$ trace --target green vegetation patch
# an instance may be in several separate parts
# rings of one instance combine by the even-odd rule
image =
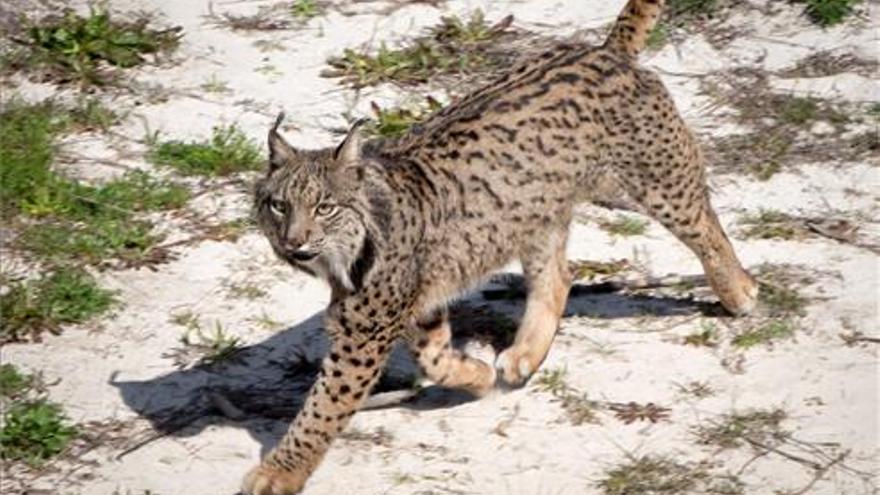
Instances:
[[[806,236],[808,232],[801,221],[781,211],[762,209],[756,214],[750,214],[744,215],[739,218],[738,222],[742,227],[740,231],[741,235],[748,239],[772,239],[789,240],[800,239]]]
[[[319,16],[323,13],[323,9],[319,3],[315,0],[295,0],[291,6],[291,13],[294,18],[306,20]]]
[[[663,22],[659,22],[649,33],[646,42],[647,49],[658,49],[664,45],[665,45],[669,38],[669,27]]]
[[[113,118],[96,104],[79,104],[72,109],[52,102],[30,104],[14,99],[3,103],[0,115],[0,209],[4,223],[12,230],[8,246],[25,256],[34,258],[48,274],[36,280],[4,282],[6,291],[0,298],[3,316],[0,343],[36,337],[44,330],[55,332],[64,324],[83,322],[109,309],[114,303],[113,294],[100,288],[92,276],[82,269],[83,265],[104,266],[118,260],[129,263],[144,260],[161,238],[153,233],[152,224],[141,218],[143,213],[179,208],[189,199],[189,192],[183,187],[135,170],[100,185],[88,185],[60,175],[51,168],[56,138],[59,134],[87,123],[98,125],[111,122]]]
[[[6,292],[0,295],[0,312],[4,316],[0,325],[0,343],[19,341],[29,337],[36,337],[43,331],[57,332],[62,324],[82,323],[112,308],[117,301],[113,292],[100,288],[94,278],[84,271],[73,268],[62,268],[39,279],[13,282],[6,285]]]
[[[34,466],[38,466],[52,457],[62,452],[76,434],[76,428],[69,424],[59,405],[43,400],[12,404],[3,414],[3,426],[0,430],[0,459],[7,461],[23,461]]]
[[[812,21],[821,26],[825,27],[834,25],[840,23],[848,16],[853,13],[855,7],[862,0],[794,0],[805,5],[805,13]]]
[[[676,18],[689,17],[701,15],[708,15],[715,11],[718,6],[717,0],[668,0],[666,4],[667,14],[670,18]]]
[[[593,280],[599,278],[607,278],[631,269],[632,267],[629,261],[624,258],[619,260],[604,262],[605,261],[578,260],[569,262],[569,270],[572,276],[576,280]]]
[[[329,58],[328,64],[333,68],[322,73],[326,77],[341,77],[345,83],[357,88],[388,82],[403,84],[415,84],[424,82],[437,75],[472,72],[496,66],[506,59],[498,47],[500,39],[509,33],[513,17],[508,16],[494,25],[488,24],[482,11],[478,9],[465,19],[455,16],[442,17],[439,24],[428,29],[427,33],[398,48],[390,48],[383,42],[375,53],[346,49],[341,56]]]
[[[190,311],[186,311],[172,316],[170,321],[175,324],[184,327],[185,331],[179,340],[182,347],[174,349],[165,355],[173,359],[178,368],[183,369],[192,366],[209,366],[229,361],[242,349],[243,343],[239,337],[229,334],[219,321],[215,321],[213,330],[204,330],[198,315]]]
[[[36,381],[36,377],[19,371],[14,365],[6,363],[0,365],[0,399],[12,399],[20,397],[31,389]]]
[[[769,316],[776,317],[801,316],[805,315],[805,309],[809,301],[795,289],[789,286],[775,283],[765,283],[760,284],[759,300],[767,309]]]
[[[642,235],[647,231],[648,221],[629,215],[618,214],[613,220],[604,222],[600,224],[601,228],[610,234],[625,237]]]
[[[414,125],[423,121],[434,112],[443,107],[436,99],[428,97],[422,105],[403,106],[384,109],[380,107],[375,103],[371,105],[374,115],[374,119],[364,127],[364,132],[369,135],[392,138],[402,136]]]
[[[149,154],[150,159],[157,164],[170,167],[185,175],[224,176],[243,171],[261,170],[264,164],[258,145],[251,140],[235,125],[215,127],[211,138],[206,140],[186,142],[174,140],[155,143]]]
[[[566,382],[567,371],[564,367],[551,370],[544,370],[535,378],[534,387],[553,396],[555,402],[559,402],[572,425],[577,426],[587,423],[599,423],[598,413],[601,409],[601,404],[588,398],[587,394],[577,391]]]
[[[772,445],[788,438],[789,434],[781,428],[781,424],[787,417],[786,411],[779,409],[759,409],[723,415],[720,419],[708,425],[700,425],[694,429],[694,433],[699,443],[718,447],[722,449],[731,449],[738,448],[746,444]]]
[[[708,347],[712,348],[718,346],[720,338],[718,328],[712,323],[707,321],[703,321],[700,326],[699,330],[692,333],[684,338],[683,344],[698,347]]]
[[[43,69],[56,80],[78,82],[82,84],[105,84],[115,78],[115,71],[106,69],[123,69],[137,66],[147,62],[146,55],[157,55],[171,52],[177,48],[181,34],[181,28],[158,29],[151,27],[152,20],[149,16],[141,15],[133,19],[121,19],[100,8],[92,8],[87,17],[70,10],[59,16],[53,16],[29,24],[24,40],[25,48],[13,56],[9,62],[13,69]]]
[[[754,328],[745,331],[733,337],[731,341],[731,345],[737,348],[746,349],[764,344],[771,344],[776,341],[792,337],[795,331],[793,323],[788,320],[770,320]]]
[[[598,484],[605,495],[686,495],[690,494],[713,495],[743,495],[745,488],[744,483],[734,476],[713,474],[706,463],[682,463],[665,456],[650,455],[637,458],[633,457],[609,470]]]
[[[2,364],[0,368],[0,408],[3,412],[0,430],[0,458],[4,461],[23,461],[33,466],[38,466],[50,458],[64,451],[68,444],[76,434],[76,428],[70,424],[63,414],[59,406],[40,397],[42,392],[39,377],[20,372],[13,364]]]

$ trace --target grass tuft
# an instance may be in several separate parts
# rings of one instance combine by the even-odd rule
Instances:
[[[172,315],[170,322],[185,328],[185,332],[180,338],[181,347],[177,348],[166,354],[166,357],[172,358],[178,368],[182,369],[192,366],[207,366],[227,361],[241,350],[242,342],[240,338],[229,334],[218,320],[211,331],[204,330],[198,315],[189,310]]]
[[[803,238],[807,232],[799,220],[781,211],[762,209],[756,214],[749,214],[741,216],[738,223],[744,227],[741,230],[741,235],[748,239],[775,239],[788,240]]]
[[[648,49],[658,49],[664,45],[665,45],[669,38],[669,29],[665,23],[659,22],[648,34],[646,41],[646,45]]]
[[[698,347],[717,347],[719,343],[719,333],[717,327],[710,322],[705,321],[701,323],[700,330],[693,333],[685,337],[683,343],[687,345]]]
[[[134,20],[122,20],[112,17],[109,12],[100,8],[92,8],[86,17],[70,10],[59,16],[50,17],[30,25],[27,31],[25,50],[12,60],[12,68],[17,69],[42,68],[59,81],[77,81],[83,84],[107,84],[113,77],[104,69],[108,66],[123,69],[137,66],[147,62],[145,56],[171,52],[177,48],[181,36],[179,27],[160,30],[150,27],[151,18],[143,16]]]
[[[544,370],[536,378],[534,384],[535,388],[551,394],[562,407],[572,425],[577,426],[587,423],[600,423],[597,413],[599,406],[597,402],[589,399],[586,394],[579,392],[567,384],[565,380],[567,373],[566,368],[557,368],[552,370]]]
[[[5,399],[9,398],[13,399],[21,396],[32,388],[36,380],[34,376],[20,372],[14,365],[6,363],[7,364],[0,364],[0,399]]]
[[[694,433],[699,443],[705,445],[711,445],[724,449],[732,449],[741,447],[745,443],[756,443],[766,445],[771,445],[784,439],[790,435],[781,428],[781,423],[787,418],[787,414],[781,409],[766,410],[762,409],[740,413],[726,414],[710,425],[700,425],[695,428]]]
[[[174,209],[183,206],[190,196],[184,187],[154,178],[142,171],[133,171],[99,186],[86,185],[55,176],[51,189],[47,189],[48,194],[33,198],[25,204],[24,214],[40,221],[23,227],[20,238],[21,247],[45,260],[53,262],[82,262],[94,265],[104,264],[112,258],[132,262],[142,260],[148,251],[159,242],[160,238],[152,233],[152,224],[135,218],[140,213]]]
[[[414,125],[424,121],[428,116],[442,107],[438,100],[428,97],[423,105],[412,106],[383,109],[375,103],[370,104],[375,118],[363,130],[369,135],[392,138],[402,136]]]
[[[734,476],[714,474],[710,472],[706,463],[681,463],[667,457],[650,455],[636,458],[634,457],[610,470],[598,484],[605,495],[731,495],[743,495],[745,487],[744,483]]]
[[[776,341],[793,336],[795,328],[791,322],[787,320],[771,320],[755,328],[747,330],[735,336],[731,341],[731,346],[742,349],[746,349],[764,344],[770,344]]]
[[[149,154],[151,160],[160,165],[168,166],[185,175],[226,176],[238,172],[262,169],[263,163],[259,147],[235,125],[215,127],[209,140],[185,142],[175,140],[156,143]]]
[[[33,466],[38,466],[50,458],[62,452],[76,434],[77,429],[69,424],[59,405],[43,400],[15,403],[3,413],[3,426],[0,430],[0,459],[8,461],[23,461]]]
[[[619,214],[613,220],[604,222],[600,224],[601,228],[612,235],[623,236],[633,236],[642,235],[647,231],[648,221],[627,215]]]
[[[710,16],[719,8],[718,0],[668,0],[666,6],[666,18],[669,23],[676,26],[681,26],[692,21]]]
[[[623,259],[606,262],[602,261],[582,260],[570,261],[568,265],[571,274],[574,280],[593,280],[599,278],[607,278],[633,268],[627,259]]]
[[[760,283],[759,300],[767,309],[770,316],[775,317],[800,316],[804,315],[808,300],[796,290],[788,286],[772,283]]]
[[[66,114],[69,119],[68,127],[74,131],[87,132],[96,131],[107,132],[109,128],[120,123],[124,116],[106,106],[98,98],[80,98],[75,106],[67,110]]]
[[[415,84],[424,82],[436,75],[469,72],[493,66],[500,62],[497,56],[493,56],[491,48],[508,29],[513,18],[508,17],[494,25],[488,24],[482,11],[478,9],[467,19],[454,16],[442,17],[439,24],[429,29],[426,35],[416,38],[408,45],[397,48],[390,48],[383,43],[374,54],[346,48],[341,56],[329,58],[328,63],[333,69],[323,72],[324,77],[342,77],[344,82],[358,88],[389,82],[404,84]]]
[[[0,312],[4,316],[0,325],[0,343],[17,341],[36,336],[43,330],[57,332],[61,324],[82,323],[112,308],[116,302],[114,293],[99,287],[93,277],[81,270],[73,268],[62,268],[43,278],[21,282],[16,282],[6,285],[6,292],[0,295]]]
[[[291,12],[294,18],[306,20],[316,17],[322,14],[322,9],[316,0],[295,0],[291,6]]]
[[[805,13],[812,21],[821,26],[825,27],[834,25],[841,22],[853,12],[854,8],[861,0],[795,0],[801,3],[805,4]]]
[[[61,132],[86,123],[99,126],[110,121],[110,115],[94,104],[82,104],[72,110],[49,102],[30,104],[13,99],[3,103],[0,118],[0,214],[12,233],[9,243],[11,247],[35,258],[51,274],[40,279],[23,282],[6,283],[6,292],[0,297],[4,317],[0,331],[0,341],[5,342],[36,336],[43,330],[57,331],[62,324],[82,322],[109,309],[113,301],[112,294],[99,288],[94,279],[79,267],[85,264],[104,265],[116,260],[131,262],[146,259],[146,255],[160,238],[152,234],[152,224],[139,218],[142,213],[179,208],[189,199],[186,188],[150,176],[144,172],[134,171],[100,185],[86,185],[58,174],[51,169],[55,139]]]

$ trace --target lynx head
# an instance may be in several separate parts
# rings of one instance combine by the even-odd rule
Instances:
[[[276,254],[296,268],[325,279],[331,284],[353,291],[352,272],[368,241],[362,187],[364,168],[361,162],[359,128],[362,122],[355,123],[339,147],[312,151],[298,150],[289,145],[278,133],[278,128],[284,117],[281,113],[268,134],[269,162],[266,176],[257,183],[255,207],[259,226],[270,242]]]

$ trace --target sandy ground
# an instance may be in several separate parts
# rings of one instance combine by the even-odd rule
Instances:
[[[733,239],[745,266],[780,265],[808,277],[797,287],[810,301],[793,337],[742,351],[723,344],[713,348],[682,345],[682,339],[711,323],[729,338],[737,322],[708,314],[688,295],[587,294],[573,297],[544,370],[564,369],[566,386],[602,403],[653,403],[669,409],[667,419],[627,423],[600,409],[597,423],[572,424],[558,399],[533,385],[472,401],[434,390],[412,403],[356,415],[347,438],[337,442],[307,486],[307,494],[600,494],[597,484],[617,465],[644,455],[662,455],[684,464],[704,466],[716,475],[738,474],[748,494],[865,494],[878,492],[878,369],[876,344],[847,343],[839,335],[878,335],[878,257],[875,251],[816,236],[795,241]],[[3,493],[215,495],[234,493],[245,470],[281,436],[287,422],[253,417],[237,420],[202,413],[181,422],[181,417],[205,409],[206,390],[272,390],[301,396],[306,384],[296,370],[319,359],[326,345],[319,318],[330,296],[323,284],[281,266],[257,233],[249,232],[233,243],[208,241],[179,250],[177,260],[150,270],[102,272],[102,284],[119,290],[125,304],[113,317],[31,344],[4,346],[3,360],[46,375],[51,398],[63,404],[71,419],[91,426],[99,437],[94,448],[73,459],[55,462],[39,473],[15,470],[0,482]],[[347,48],[413,35],[444,15],[483,7],[491,20],[513,13],[517,26],[548,36],[562,37],[610,23],[624,1],[454,1],[406,6],[384,14],[382,2],[349,2],[296,29],[270,32],[235,32],[207,21],[208,4],[202,0],[113,1],[115,10],[155,9],[187,33],[171,67],[139,69],[136,79],[166,96],[161,102],[138,94],[107,97],[135,113],[112,135],[80,135],[64,144],[74,174],[100,178],[119,169],[94,164],[97,157],[129,167],[147,167],[139,140],[147,128],[175,138],[200,138],[218,123],[236,123],[261,142],[275,112],[286,109],[290,124],[287,134],[293,144],[313,148],[333,143],[345,112],[367,116],[370,102],[399,103],[409,93],[389,85],[356,93],[319,74],[327,58]],[[876,18],[857,18],[823,31],[786,3],[771,15],[742,9],[723,22],[734,34],[722,45],[700,35],[688,35],[642,57],[644,64],[659,70],[687,119],[704,139],[748,131],[701,89],[699,77],[739,67],[773,71],[768,82],[775,91],[859,103],[879,101],[876,75],[846,71],[824,77],[784,77],[777,74],[823,49],[876,61]],[[856,221],[866,244],[879,240],[877,155],[857,162],[828,161],[789,167],[762,183],[749,175],[711,170],[714,200],[723,223],[735,233],[740,214],[770,208],[805,217],[832,215]],[[700,274],[698,260],[659,225],[652,223],[644,236],[611,236],[591,220],[614,215],[590,206],[573,226],[569,258],[607,261],[626,258],[650,276]],[[785,410],[784,430],[831,457],[847,455],[814,479],[815,468],[776,452],[756,457],[753,446],[724,450],[697,442],[693,430],[731,413],[755,408]],[[189,310],[208,326],[217,321],[248,345],[236,361],[219,367],[178,369],[172,356],[184,331],[169,318]],[[248,209],[244,192],[221,188],[192,202],[190,210],[232,219]],[[229,286],[236,283],[259,284],[268,294],[253,300],[230,297]],[[251,12],[262,2],[216,2],[215,11]],[[23,83],[18,91],[35,99],[60,91],[50,86]],[[703,398],[681,392],[682,385],[699,381],[715,392]],[[213,77],[228,83],[229,92],[211,95],[199,87]],[[514,316],[521,312],[521,300],[493,302],[496,309]],[[118,458],[120,453],[161,430],[174,430]],[[404,356],[398,356],[391,375],[412,373]],[[282,49],[263,51],[254,43],[268,39]],[[824,140],[818,129],[804,131],[806,139]],[[703,289],[696,300],[715,300]]]

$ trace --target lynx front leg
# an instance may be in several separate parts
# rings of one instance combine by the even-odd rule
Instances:
[[[407,335],[408,344],[416,357],[419,365],[424,374],[439,385],[450,388],[463,389],[477,396],[482,396],[494,386],[496,373],[493,367],[487,363],[468,355],[451,347],[451,331],[446,310],[441,310],[418,322],[413,335]]]
[[[501,353],[495,363],[503,378],[510,385],[521,385],[534,373],[545,358],[556,333],[560,319],[564,309],[570,287],[570,277],[565,254],[567,231],[567,227],[535,240],[535,244],[523,256],[522,263],[529,290],[525,313],[519,327],[513,345]]]
[[[352,330],[357,326],[348,319],[344,328],[335,320],[328,320],[327,327],[333,341],[329,355],[324,359],[322,369],[304,405],[287,433],[275,448],[266,456],[261,465],[253,469],[245,478],[242,489],[244,495],[292,495],[300,492],[309,476],[318,465],[335,437],[341,432],[365,398],[376,381],[387,357],[395,335],[391,328],[384,329],[377,335],[363,334]]]

